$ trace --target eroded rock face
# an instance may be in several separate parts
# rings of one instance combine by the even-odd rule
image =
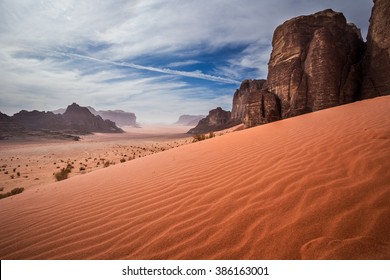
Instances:
[[[272,44],[273,48],[269,64],[269,69],[267,81],[268,91],[278,96],[281,102],[281,117],[286,118],[351,102],[358,97],[360,72],[359,64],[364,50],[364,44],[361,38],[360,31],[353,25],[347,23],[343,14],[330,10],[326,10],[313,15],[297,17],[286,22],[275,30]]]
[[[266,82],[266,80],[244,80],[234,94],[232,105],[232,119],[238,120],[241,121],[244,119],[245,113],[248,103],[248,98],[251,93],[259,92],[263,87]]]
[[[278,97],[274,94],[267,91],[268,90],[263,89],[263,90],[251,92],[248,98],[245,112],[244,117],[242,121],[246,127],[251,127],[259,125],[276,121],[281,119],[280,105],[280,101]]]
[[[374,0],[374,5],[372,12],[367,38],[367,48],[363,63],[363,74],[362,97],[363,99],[378,96],[390,94],[390,1],[386,0]]]
[[[190,133],[195,134],[202,133],[206,133],[212,131],[216,131],[224,129],[230,126],[231,117],[231,113],[232,112],[223,110],[220,106],[217,108],[210,111],[209,112],[208,116],[199,121],[198,125],[194,128],[193,128],[187,132]]]

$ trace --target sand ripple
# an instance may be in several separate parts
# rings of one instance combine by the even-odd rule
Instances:
[[[390,259],[390,253],[390,108],[390,97],[388,96],[321,111],[242,131],[181,147],[42,187],[39,192],[31,191],[0,201],[2,220],[0,227],[0,258],[5,259],[301,259]]]

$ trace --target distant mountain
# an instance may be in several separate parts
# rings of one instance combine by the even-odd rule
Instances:
[[[112,121],[116,123],[116,125],[123,127],[124,126],[136,126],[136,116],[135,114],[130,112],[126,112],[122,110],[109,110],[105,111],[101,110],[97,111],[92,107],[88,106],[87,108],[89,109],[92,114],[101,116],[103,119],[107,119]]]
[[[85,107],[94,115],[96,116],[100,116],[105,120],[109,120],[114,121],[116,125],[121,127],[126,126],[136,126],[136,116],[135,114],[130,112],[126,112],[122,110],[108,110],[106,111],[102,110],[96,111],[93,107],[89,106]],[[52,111],[53,113],[58,114],[64,114],[66,110],[67,109],[61,108],[56,110]]]
[[[178,120],[175,124],[177,124],[187,126],[196,126],[199,122],[199,121],[205,117],[206,116],[200,115],[181,115]]]
[[[53,112],[33,111],[29,111],[23,110],[15,114],[11,117],[4,114],[0,113],[0,139],[7,139],[11,137],[21,137],[33,136],[55,138],[70,138],[76,140],[79,138],[71,135],[82,135],[96,132],[107,133],[120,133],[124,131],[116,126],[115,123],[109,120],[103,120],[101,116],[96,116],[90,112],[88,108],[82,107],[75,103],[67,107],[63,114],[54,114]]]
[[[117,127],[113,121],[109,120],[105,120],[100,116],[96,116],[90,112],[90,110],[86,107],[82,107],[75,103],[71,104],[73,105],[68,106],[66,110],[62,115],[65,121],[69,123],[71,128],[80,131],[88,133],[95,132],[103,132],[108,133],[123,132],[123,130]]]

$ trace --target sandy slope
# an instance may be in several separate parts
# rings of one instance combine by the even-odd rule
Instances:
[[[330,109],[230,134],[156,154],[42,187],[38,193],[32,189],[13,197],[0,201],[1,220],[0,229],[0,258],[5,259],[55,258],[66,259],[200,259],[338,259],[390,259],[390,96],[387,96]]]

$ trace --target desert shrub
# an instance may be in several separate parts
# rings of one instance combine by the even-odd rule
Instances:
[[[209,134],[209,137],[207,138],[214,138],[215,137],[215,133],[211,131]]]
[[[4,189],[4,187],[0,187],[0,191],[3,191]]]
[[[126,160],[127,159],[123,158],[121,159],[120,160],[121,164],[122,163],[126,162]]]
[[[193,135],[193,142],[195,142],[202,141],[206,139],[206,136],[203,134],[197,134]]]
[[[107,167],[111,164],[109,163],[111,162],[107,161],[105,162],[103,167]]]
[[[20,172],[17,172],[17,176],[20,177],[21,173],[20,175]]]
[[[81,171],[85,171],[87,169],[83,166],[80,166],[79,170]]]
[[[21,193],[24,191],[24,188],[13,188],[15,189],[11,190],[11,194],[14,195]]]
[[[62,168],[59,172],[55,173],[54,175],[57,181],[59,181],[67,179],[69,174],[70,173],[72,168],[74,168],[70,165],[69,164],[66,168]]]
[[[12,192],[8,192],[4,194],[0,194],[0,199],[1,199],[14,195],[21,193],[24,191],[24,188],[15,188],[12,190],[10,191]]]

